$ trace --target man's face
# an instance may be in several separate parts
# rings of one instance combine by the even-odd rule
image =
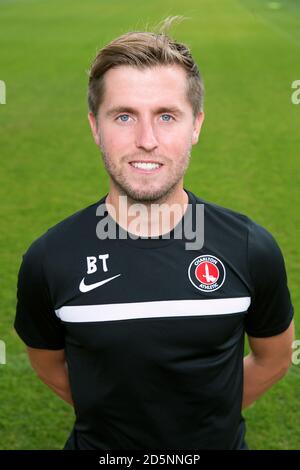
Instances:
[[[183,175],[188,165],[192,145],[197,143],[204,116],[201,112],[194,120],[191,106],[186,95],[186,73],[180,66],[176,65],[149,68],[141,70],[128,66],[121,66],[109,70],[105,75],[105,89],[104,98],[99,110],[97,123],[93,114],[89,112],[89,119],[96,144],[100,147],[105,165],[110,177],[111,189],[120,194],[126,195],[137,202],[153,202],[161,200],[183,185]]]

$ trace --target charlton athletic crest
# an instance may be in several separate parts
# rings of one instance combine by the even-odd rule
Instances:
[[[190,265],[188,271],[188,275],[191,282],[195,287],[201,291],[206,292],[211,292],[216,290],[220,288],[223,284],[225,280],[226,274],[225,268],[223,263],[216,257],[211,255],[201,255],[193,260]]]

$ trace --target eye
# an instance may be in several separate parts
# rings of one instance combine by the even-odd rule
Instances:
[[[173,118],[171,115],[167,114],[163,114],[162,117],[164,122],[170,122]],[[168,119],[163,119],[166,118]]]
[[[117,120],[120,120],[122,122],[128,122],[129,115],[128,114],[124,114],[119,116],[115,119]]]

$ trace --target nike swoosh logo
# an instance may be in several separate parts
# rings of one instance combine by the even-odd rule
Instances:
[[[84,283],[85,278],[83,278],[80,284],[79,289],[81,292],[85,293],[90,291],[103,285],[120,276],[122,274],[118,274],[118,275],[112,277],[101,281],[93,284],[87,285]]]

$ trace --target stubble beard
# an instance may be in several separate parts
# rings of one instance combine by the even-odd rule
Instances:
[[[106,170],[114,184],[117,188],[120,194],[127,197],[131,203],[142,203],[148,205],[151,203],[161,204],[165,202],[176,188],[178,184],[182,179],[189,165],[191,157],[191,149],[192,145],[190,145],[187,153],[180,159],[183,163],[178,167],[173,168],[173,171],[167,183],[164,187],[156,188],[137,189],[132,186],[121,170],[112,162],[108,153],[103,145],[100,145],[100,149]],[[126,162],[129,162],[128,158],[126,158]],[[166,158],[161,160],[166,161]]]

